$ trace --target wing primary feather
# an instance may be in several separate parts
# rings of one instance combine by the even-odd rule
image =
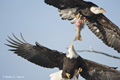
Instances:
[[[17,40],[22,43],[25,43],[20,40],[12,33],[12,34],[16,40]]]
[[[6,39],[8,42],[14,45],[18,46],[18,44],[12,42]]]
[[[18,47],[7,44],[4,44],[10,47],[17,48],[18,48]]]
[[[16,51],[16,49],[8,49],[8,51]]]
[[[14,42],[20,45],[21,43],[18,42],[14,40],[8,36],[9,39]]]
[[[22,40],[27,43],[27,40],[26,42],[22,35],[22,33],[20,33]]]

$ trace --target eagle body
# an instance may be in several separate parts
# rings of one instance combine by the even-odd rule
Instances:
[[[75,76],[78,77],[79,73],[77,75],[76,71],[78,71],[80,67],[81,67],[83,66],[79,64],[82,60],[82,58],[78,55],[74,49],[73,44],[71,44],[71,45],[68,49],[68,53],[66,55],[63,59],[63,65],[62,74],[62,78],[67,78],[66,73],[69,73],[70,75],[69,79],[72,79],[74,75]]]
[[[84,59],[77,54],[73,46],[70,46],[67,54],[53,50],[47,48],[41,45],[37,42],[36,41],[36,45],[32,45],[25,41],[21,34],[21,39],[22,37],[23,41],[20,40],[13,34],[16,40],[13,39],[8,36],[9,40],[6,40],[11,44],[5,44],[8,46],[14,48],[8,50],[12,51],[19,56],[20,56],[37,65],[47,68],[55,68],[55,67],[59,68],[60,71],[54,73],[50,75],[51,79],[52,80],[78,80],[78,76],[79,74],[84,78],[87,80],[120,80],[120,71],[116,70],[115,68],[103,65],[86,59]],[[81,72],[78,73],[79,69],[77,68],[82,69]],[[72,53],[72,57],[71,55]],[[74,53],[74,57],[73,55]]]
[[[80,55],[78,58],[74,58],[72,59],[65,57],[64,56],[63,65],[63,69],[50,75],[51,79],[49,80],[78,80],[78,75],[80,74],[77,73],[79,68],[82,67],[79,63],[81,62],[79,61],[83,58],[80,58]],[[70,74],[70,78],[68,79],[66,75],[66,73],[69,73]]]
[[[73,78],[74,74],[75,74],[75,70],[78,70],[81,66],[79,63],[81,58],[80,57],[71,59],[66,57],[64,57],[63,68],[62,77],[65,78],[66,78],[66,73],[67,73],[71,74],[70,79]],[[71,66],[71,67],[70,68],[70,66]]]

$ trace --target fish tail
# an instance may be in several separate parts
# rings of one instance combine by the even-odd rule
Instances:
[[[76,35],[73,41],[79,40],[82,41],[82,38],[80,34],[76,34]]]

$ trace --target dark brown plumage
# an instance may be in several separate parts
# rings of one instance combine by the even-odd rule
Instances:
[[[120,52],[120,47],[119,49],[120,45],[120,29],[113,23],[107,18],[102,14],[100,14],[96,20],[94,19],[89,19],[91,20],[87,19],[90,21],[86,22],[86,23],[90,30],[99,38],[107,45],[113,48],[119,52]],[[96,31],[99,30],[98,32]]]
[[[65,53],[59,52],[58,51],[49,49],[41,45],[37,42],[36,41],[36,45],[32,45],[28,43],[24,40],[22,36],[21,36],[23,40],[24,41],[19,40],[13,33],[13,37],[14,36],[16,40],[11,39],[13,38],[7,37],[11,40],[6,40],[11,44],[5,44],[8,46],[13,48],[15,49],[10,49],[8,50],[12,51],[19,56],[20,56],[26,59],[31,62],[43,67],[50,68],[59,67],[57,68],[62,69],[63,67],[63,64],[65,60],[66,62],[64,63],[66,64],[70,62],[69,61],[72,62],[69,60],[65,57]],[[118,71],[115,69],[111,67],[106,66],[101,64],[99,64],[95,62],[84,59],[79,56],[74,64],[73,64],[74,60],[73,58],[73,62],[68,65],[77,65],[75,64],[77,63],[82,69],[82,73],[81,71],[80,75],[87,80],[120,80],[120,71]],[[73,70],[69,68],[72,66],[67,67],[71,70]],[[76,69],[74,66],[73,69],[75,68]],[[67,62],[66,59],[68,60]],[[64,65],[64,67],[65,66],[67,65]]]

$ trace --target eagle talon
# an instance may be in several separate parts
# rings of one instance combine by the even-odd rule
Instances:
[[[87,18],[85,17],[83,17],[83,19],[85,22],[86,23],[87,22]]]
[[[79,12],[76,16],[77,20],[80,16],[80,13]]]
[[[79,68],[78,71],[78,75],[81,71],[82,73],[82,68]]]

